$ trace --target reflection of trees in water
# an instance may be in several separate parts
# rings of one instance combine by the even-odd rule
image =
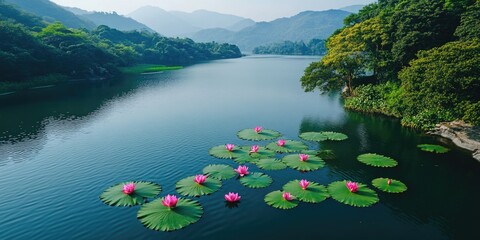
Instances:
[[[386,206],[401,219],[418,224],[432,224],[443,232],[456,235],[451,237],[466,238],[475,226],[473,222],[467,219],[475,219],[480,212],[479,208],[472,209],[480,200],[480,193],[476,184],[480,179],[480,164],[472,160],[468,153],[456,150],[444,155],[437,155],[419,151],[416,146],[421,143],[434,141],[434,137],[423,135],[412,129],[402,127],[397,119],[348,111],[346,120],[337,124],[325,123],[321,119],[305,118],[300,125],[300,132],[315,131],[339,131],[348,135],[350,139],[340,142],[325,141],[318,144],[319,149],[332,149],[338,158],[326,162],[329,170],[329,179],[345,179],[362,182],[371,186],[371,180],[380,177],[388,177],[398,179],[406,183],[409,188],[406,193],[397,195],[379,192],[380,203]],[[367,152],[379,153],[396,159],[399,163],[397,167],[389,169],[369,167],[357,161],[356,156]]]
[[[38,89],[0,97],[0,165],[4,165],[10,162],[20,162],[31,158],[42,149],[47,140],[47,135],[57,133],[66,134],[75,132],[91,120],[99,109],[111,100],[130,94],[145,85],[145,81],[161,80],[166,76],[152,75],[134,79],[119,79],[94,82],[84,82],[70,83],[50,88]]]

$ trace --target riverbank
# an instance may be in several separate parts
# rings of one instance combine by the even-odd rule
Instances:
[[[452,122],[444,122],[436,125],[434,129],[427,133],[430,134],[440,136],[451,140],[454,144],[463,149],[471,151],[473,157],[480,162],[480,127],[476,126],[473,126],[462,121],[454,121]]]

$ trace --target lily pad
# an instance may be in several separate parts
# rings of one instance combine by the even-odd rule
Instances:
[[[273,142],[267,145],[266,148],[279,153],[284,153],[299,152],[308,148],[303,142],[290,140],[286,140],[285,145],[283,146],[279,146],[278,147],[277,142]]]
[[[254,172],[240,178],[240,183],[245,186],[251,188],[264,188],[270,186],[273,181],[271,177],[265,174],[258,172]]]
[[[328,140],[328,137],[322,133],[320,132],[306,132],[302,133],[298,136],[304,140],[309,141],[316,141],[318,142]]]
[[[298,200],[294,199],[288,201],[283,198],[283,192],[278,190],[279,191],[274,191],[269,193],[265,196],[264,201],[269,205],[275,208],[282,209],[291,209],[297,206],[298,206]]]
[[[196,176],[192,176],[183,179],[177,182],[176,186],[177,190],[181,195],[188,196],[198,196],[207,195],[213,193],[217,191],[221,188],[221,181],[214,178],[211,178],[207,177],[204,183],[200,184],[199,184],[194,181],[195,177]]]
[[[163,198],[152,201],[142,206],[137,213],[137,217],[144,226],[150,229],[160,231],[174,231],[185,227],[198,221],[203,214],[203,209],[199,202],[192,200],[179,198],[176,207],[172,208],[168,208],[162,204]]]
[[[449,151],[450,149],[447,148],[439,145],[429,144],[422,144],[417,146],[421,149],[420,150],[429,152],[438,153],[445,153]]]
[[[302,151],[301,152],[301,153],[311,155],[317,155],[319,151],[317,150],[304,150]]]
[[[230,151],[227,150],[224,144],[219,146],[212,147],[209,151],[209,154],[217,158],[224,159],[232,159],[240,156],[244,154],[248,154],[248,152],[247,152],[236,146],[235,146],[234,150]]]
[[[236,163],[240,164],[244,164],[249,163],[255,164],[260,160],[257,158],[253,158],[251,155],[247,154],[242,154],[244,155],[239,155],[239,156],[233,159]]]
[[[128,194],[124,194],[123,189],[124,184],[131,183],[131,182],[120,183],[110,187],[101,194],[100,197],[101,201],[108,205],[113,206],[132,206],[137,205],[144,204],[147,198],[152,198],[158,195],[161,190],[161,186],[155,183],[150,182],[134,181],[135,187],[134,193]]]
[[[219,180],[224,180],[232,178],[236,176],[237,175],[236,173],[231,166],[227,165],[219,164],[215,165],[209,165],[203,169],[203,173],[208,176]]]
[[[371,153],[367,153],[358,156],[357,159],[364,164],[376,167],[393,167],[397,166],[398,162],[393,159],[392,158],[377,154]]]
[[[304,161],[300,161],[299,156],[298,154],[292,154],[290,155],[284,156],[282,160],[288,167],[301,171],[310,171],[317,170],[325,166],[325,162],[320,158],[316,156],[310,155],[309,156],[308,160]]]
[[[276,159],[270,158],[266,159],[262,159],[257,162],[257,166],[262,169],[267,170],[282,170],[286,168],[287,166],[281,161]]]
[[[275,152],[264,147],[259,147],[257,152],[250,152],[251,148],[252,147],[246,146],[240,148],[245,151],[245,153],[249,155],[253,158],[261,159],[264,158],[269,158],[275,156]]]
[[[320,132],[328,138],[328,140],[337,141],[342,141],[348,139],[348,136],[345,134],[337,132],[328,131],[324,132]]]
[[[328,186],[328,190],[332,198],[342,203],[353,206],[358,207],[367,207],[373,205],[379,201],[378,195],[374,191],[370,189],[364,184],[358,183],[358,188],[357,192],[353,193],[348,189],[346,185],[346,181],[338,181],[332,183]]]
[[[281,136],[280,132],[274,130],[264,129],[260,132],[258,133],[257,134],[253,128],[251,129],[245,129],[238,132],[237,135],[240,139],[247,140],[256,141],[271,140],[277,138]]]
[[[372,185],[381,190],[385,192],[392,193],[401,193],[407,190],[407,186],[399,180],[391,179],[391,183],[389,186],[388,181],[390,179],[386,178],[377,178],[373,180],[372,181]]]
[[[327,131],[323,131],[325,132],[306,132],[299,135],[299,137],[307,141],[314,141],[318,142],[328,140],[336,141],[340,141],[348,139],[348,136],[342,133]]]
[[[283,190],[290,193],[298,198],[298,200],[305,202],[312,203],[318,203],[323,201],[329,197],[330,196],[326,187],[317,183],[313,182],[309,182],[309,183],[308,187],[304,190],[300,185],[300,181],[298,180],[294,180],[289,182],[283,186]]]

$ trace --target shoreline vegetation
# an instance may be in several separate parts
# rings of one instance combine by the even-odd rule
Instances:
[[[401,119],[401,125],[419,129],[425,132],[450,132],[450,134],[437,134],[451,139],[457,146],[467,149],[462,142],[473,141],[480,145],[480,138],[471,138],[472,134],[464,134],[465,131],[479,135],[480,115],[480,0],[448,0],[444,1],[432,0],[380,0],[366,6],[357,13],[349,16],[344,20],[344,26],[327,39],[327,53],[319,62],[315,62],[306,68],[301,84],[305,91],[313,91],[317,89],[323,92],[334,91],[343,88],[344,105],[346,109],[362,112],[381,114]],[[459,128],[457,122],[466,122],[463,127]]]
[[[0,35],[2,39],[0,46],[0,71],[2,75],[0,81],[0,92],[9,92],[51,85],[71,79],[81,79],[100,80],[114,77],[122,74],[122,70],[127,73],[148,73],[179,69],[183,66],[211,60],[237,58],[242,56],[238,47],[232,44],[211,42],[207,43],[199,43],[187,38],[171,38],[147,31],[121,31],[102,25],[92,30],[68,28],[60,22],[48,23],[39,16],[33,15],[0,0]]]

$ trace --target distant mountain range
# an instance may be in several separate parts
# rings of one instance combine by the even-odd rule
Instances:
[[[214,28],[223,28],[232,31],[237,31],[243,28],[256,24],[253,20],[233,15],[225,14],[203,10],[198,10],[191,13],[176,11],[167,11],[157,7],[149,6],[144,6],[127,15],[128,16],[148,26],[163,35],[174,37],[180,36],[181,37],[187,36],[203,29]]]
[[[365,5],[350,5],[352,6],[348,6],[338,9],[341,10],[342,10],[353,13],[358,13],[360,9],[361,10],[364,6],[365,8]]]
[[[201,30],[193,34],[188,36],[195,41],[204,42],[208,42],[213,41],[222,43],[225,42],[236,44],[243,51],[249,51],[258,46],[287,41],[303,41],[307,42],[314,38],[323,39],[327,38],[337,29],[343,27],[343,19],[351,13],[346,11],[338,10],[328,10],[326,11],[306,11],[289,18],[282,18],[269,22],[259,22],[249,27],[244,28],[238,31],[232,31],[227,29],[217,28]]]
[[[81,28],[92,29],[96,27],[94,23],[84,19],[82,19],[71,12],[66,10],[62,7],[48,0],[4,0],[4,2],[9,3],[16,6],[25,11],[42,17],[45,21],[50,22],[60,21],[66,26],[72,28]]]

